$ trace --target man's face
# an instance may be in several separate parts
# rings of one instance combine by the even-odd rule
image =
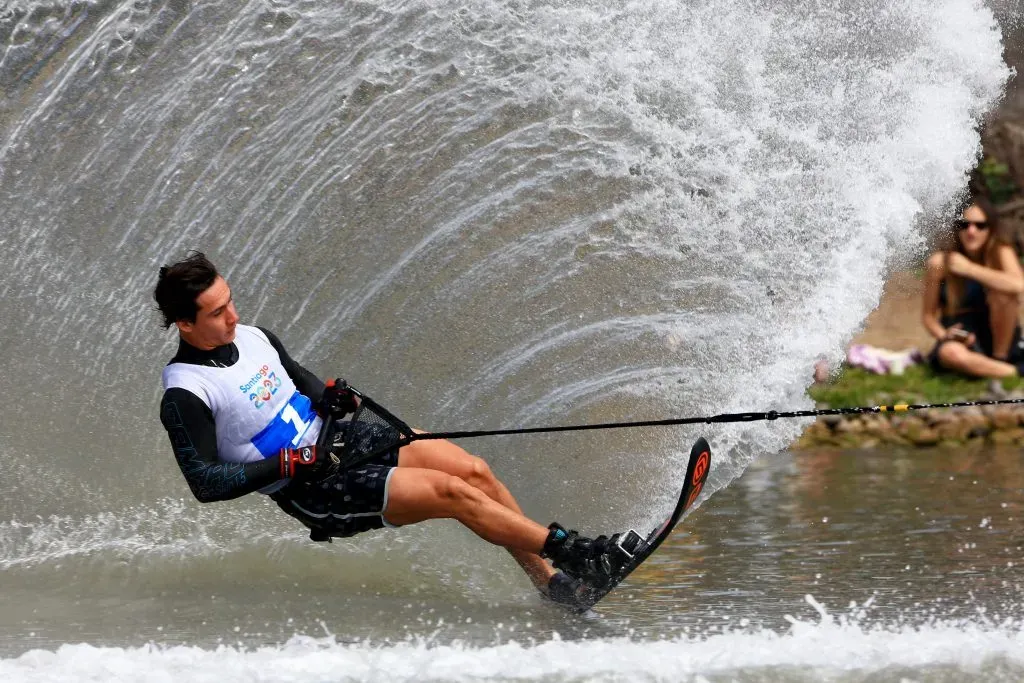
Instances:
[[[196,298],[196,302],[198,309],[195,322],[177,321],[177,326],[183,339],[194,347],[204,350],[208,350],[231,343],[235,337],[235,328],[239,318],[234,306],[230,289],[223,277],[218,276],[212,284]]]

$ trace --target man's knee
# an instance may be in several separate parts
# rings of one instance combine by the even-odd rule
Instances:
[[[496,480],[488,464],[481,458],[477,456],[470,456],[470,460],[468,469],[468,473],[465,479],[467,483],[476,488],[487,491],[494,487]]]
[[[461,478],[453,476],[447,476],[439,483],[437,489],[438,496],[444,501],[447,508],[453,511],[458,511],[476,505],[486,496],[481,490]]]

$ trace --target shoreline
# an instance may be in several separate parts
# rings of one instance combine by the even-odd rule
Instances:
[[[971,444],[1024,445],[1024,406],[988,405],[957,408],[932,408],[897,414],[868,413],[861,415],[819,417],[788,447],[794,451],[824,447],[847,448],[872,448],[886,446],[898,446],[910,448],[961,448]],[[1022,398],[1015,395],[1006,398]]]
[[[898,413],[874,413],[818,417],[790,446],[791,451],[822,447],[843,448],[865,448],[892,446],[912,448],[940,447],[961,448],[969,444],[1024,445],[1024,404],[977,406],[958,408],[934,408]],[[862,330],[852,338],[849,344],[866,344],[895,351],[916,348],[926,355],[934,343],[919,320],[923,283],[913,270],[893,272],[886,281],[878,306],[866,319]],[[874,395],[857,405],[833,405],[819,401],[818,409],[934,402],[913,394],[900,396],[894,392]],[[946,398],[936,402],[949,403],[1006,399],[1024,399],[1024,390],[1017,388],[997,395],[981,391],[970,397]],[[837,368],[833,368],[832,381],[836,380]]]

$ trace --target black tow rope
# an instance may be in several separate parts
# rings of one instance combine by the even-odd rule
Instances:
[[[934,408],[949,408],[1020,404],[1024,403],[1024,398],[970,401],[947,403],[915,404],[902,404],[793,411],[776,411],[735,413],[656,420],[602,423],[507,429],[430,432],[417,433],[405,423],[367,396],[349,385],[349,389],[360,398],[361,404],[351,419],[351,423],[359,421],[364,411],[370,412],[391,426],[397,437],[377,446],[349,456],[346,465],[350,467],[374,457],[386,451],[403,447],[416,441],[431,440],[450,440],[494,436],[648,427],[764,421],[771,421],[779,419],[839,415],[899,413]],[[337,419],[333,416],[325,421],[318,440],[318,446],[326,448],[329,435],[333,433],[332,426]]]
[[[1024,398],[945,403],[923,404],[902,404],[780,412],[776,411],[719,414],[712,416],[678,418],[643,421],[619,422],[509,429],[417,433],[401,438],[400,445],[420,440],[443,439],[458,439],[505,435],[527,434],[663,426],[763,421],[790,418],[879,413],[896,413],[935,408],[949,408],[1017,404],[1024,403]]]

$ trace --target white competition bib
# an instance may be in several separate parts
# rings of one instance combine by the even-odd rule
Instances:
[[[276,456],[281,449],[310,445],[316,440],[321,424],[309,398],[299,392],[283,367],[278,353],[259,329],[249,326],[237,325],[235,342],[239,355],[238,361],[228,368],[174,362],[165,368],[163,374],[164,388],[178,387],[189,391],[205,402],[212,412],[216,424],[218,457],[227,462],[245,463]]]

